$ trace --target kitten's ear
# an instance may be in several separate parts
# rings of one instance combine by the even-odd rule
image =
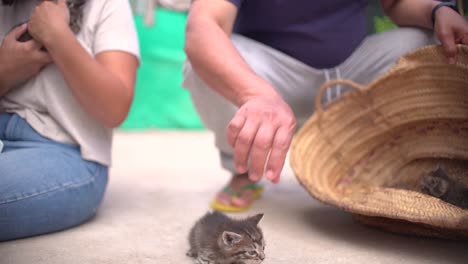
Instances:
[[[248,221],[250,221],[252,223],[257,226],[260,222],[262,219],[264,215],[263,213],[259,214],[258,214],[249,218]]]
[[[436,174],[444,174],[445,172],[445,170],[443,166],[442,165],[438,165],[437,169],[433,172]]]
[[[242,240],[242,236],[236,233],[227,231],[224,231],[222,235],[222,238],[224,245],[230,247],[237,244]]]
[[[442,163],[438,163],[438,168],[444,171],[446,170],[446,168],[444,164]]]

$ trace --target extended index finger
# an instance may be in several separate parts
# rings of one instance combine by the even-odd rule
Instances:
[[[234,161],[236,169],[239,173],[243,173],[247,172],[249,165],[249,158],[252,147],[253,142],[257,134],[259,126],[259,122],[255,118],[247,119],[239,134],[235,143],[234,144]]]
[[[245,123],[246,119],[246,118],[243,114],[238,112],[233,118],[230,122],[227,127],[226,134],[227,140],[231,147],[234,147],[236,141],[241,130]]]

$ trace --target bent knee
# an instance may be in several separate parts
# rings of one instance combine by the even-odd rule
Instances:
[[[396,57],[400,57],[417,49],[428,45],[435,44],[436,40],[432,31],[419,28],[411,27],[404,27],[389,31],[390,38],[393,40],[388,43],[393,43],[398,45],[394,45],[393,54]],[[394,43],[395,40],[398,43]]]

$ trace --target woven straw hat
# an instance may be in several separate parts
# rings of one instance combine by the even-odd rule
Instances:
[[[316,112],[304,125],[293,140],[291,152],[291,166],[298,180],[314,198],[352,213],[359,222],[389,231],[403,234],[456,239],[468,239],[468,211],[416,191],[419,181],[424,174],[435,169],[438,164],[442,164],[462,182],[468,186],[468,165],[462,160],[468,160],[468,47],[459,45],[458,50],[458,61],[456,65],[449,65],[440,46],[428,46],[402,57],[394,67],[383,76],[366,86],[343,80],[327,82],[321,89],[316,99]],[[338,84],[350,86],[355,89],[324,108],[320,101],[326,89]]]

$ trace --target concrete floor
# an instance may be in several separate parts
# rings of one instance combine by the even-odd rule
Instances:
[[[121,133],[115,137],[114,165],[107,195],[98,216],[88,223],[70,230],[45,236],[0,244],[0,264],[82,264],[86,263],[133,264],[188,264],[193,262],[184,255],[188,247],[186,239],[188,231],[197,218],[206,212],[210,199],[227,179],[228,174],[219,168],[217,154],[212,144],[212,135],[201,132],[182,133],[178,132]],[[267,247],[265,264],[295,263],[306,264],[324,263],[423,264],[457,264],[468,263],[468,243],[411,238],[392,235],[364,227],[354,223],[349,215],[338,210],[320,204],[311,198],[297,183],[290,169],[286,167],[282,182],[275,186],[265,183],[266,191],[263,197],[249,213],[264,212],[265,216],[261,224],[266,237]]]

